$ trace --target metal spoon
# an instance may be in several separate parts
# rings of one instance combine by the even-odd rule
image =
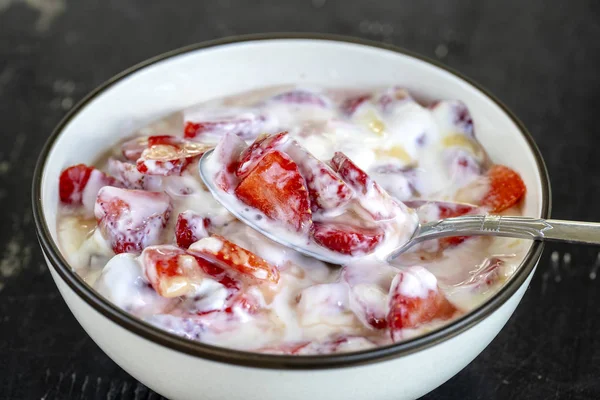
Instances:
[[[448,218],[437,221],[425,223],[419,222],[410,238],[405,242],[385,256],[385,261],[390,262],[413,246],[424,241],[446,237],[459,236],[497,236],[545,241],[557,241],[588,244],[600,244],[600,223],[545,219],[517,216],[479,215],[468,215],[458,217]],[[250,219],[234,207],[224,191],[215,186],[207,167],[208,160],[214,150],[210,150],[203,155],[199,163],[199,170],[200,176],[217,201],[242,222],[275,242],[311,257],[334,264],[341,264],[356,259],[356,257],[340,254],[324,248],[312,242],[298,241],[294,243],[285,239],[277,233],[266,229],[265,224],[254,219]]]

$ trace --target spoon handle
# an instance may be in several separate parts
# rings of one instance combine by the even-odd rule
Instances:
[[[600,223],[559,220],[549,220],[517,216],[479,215],[471,215],[445,219],[420,225],[411,239],[404,245],[396,249],[387,257],[389,261],[413,245],[427,240],[453,236],[472,236],[477,235],[510,237],[544,241],[548,240],[589,244],[600,244]]]

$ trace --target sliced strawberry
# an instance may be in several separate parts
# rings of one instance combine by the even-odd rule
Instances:
[[[203,272],[210,276],[234,293],[240,290],[241,286],[241,283],[226,272],[225,269],[215,264],[203,257],[197,255],[193,250],[187,252],[194,256],[199,265]]]
[[[308,189],[312,210],[316,211],[320,209],[327,210],[337,209],[343,206],[349,202],[353,195],[352,189],[327,165],[315,157],[309,152],[294,140],[286,149],[287,153],[290,157],[298,166],[300,173],[304,178]]]
[[[164,297],[176,297],[188,295],[195,295],[215,288],[211,281],[219,282],[227,289],[227,293],[222,300],[228,300],[238,293],[240,288],[240,283],[227,275],[224,270],[210,263],[204,259],[189,254],[184,250],[171,245],[159,245],[145,248],[140,258],[146,278],[157,293]],[[204,313],[224,310],[228,303],[224,303],[222,307],[212,308],[203,310]],[[204,279],[210,277],[209,282]]]
[[[407,268],[396,276],[393,280],[389,295],[389,311],[387,319],[391,335],[394,341],[401,339],[401,330],[416,328],[437,319],[445,320],[451,318],[457,310],[439,290],[435,276],[422,267],[415,266]]]
[[[78,205],[82,204],[84,193],[89,182],[98,180],[106,185],[114,184],[114,179],[93,167],[88,166],[84,164],[79,164],[69,167],[62,171],[59,180],[59,194],[61,202],[67,204]]]
[[[282,93],[277,95],[272,98],[273,101],[278,101],[291,104],[306,105],[311,105],[320,107],[325,108],[329,106],[330,100],[323,95],[305,90],[293,90],[291,91]]]
[[[132,161],[136,161],[141,157],[142,153],[148,146],[148,137],[136,137],[138,138],[131,139],[121,144],[121,151],[124,157],[128,160]]]
[[[138,253],[146,247],[157,244],[161,242],[161,234],[169,218],[172,209],[171,198],[165,193],[123,189],[107,186],[99,190],[94,210],[98,225],[103,237],[109,241],[114,253]]]
[[[336,152],[331,160],[331,164],[335,170],[347,184],[359,194],[358,200],[361,206],[370,214],[373,219],[377,221],[394,218],[401,210],[398,204],[391,197],[388,193],[384,190],[361,169],[344,154],[341,152]]]
[[[148,148],[143,151],[140,157],[137,161],[137,168],[142,174],[167,176],[170,175],[181,175],[182,171],[191,163],[202,155],[210,146],[189,141],[184,139],[166,135],[160,136],[152,136],[148,138]]]
[[[157,176],[145,175],[138,171],[136,165],[127,162],[123,162],[113,158],[108,159],[108,170],[123,187],[129,189],[156,191],[160,190],[161,182],[161,177]]]
[[[526,193],[526,186],[518,173],[506,166],[502,165],[494,165],[488,170],[487,175],[490,187],[488,191],[481,201],[481,205],[489,208],[491,213],[498,213],[507,209],[517,204]]]
[[[279,273],[278,269],[257,256],[253,253],[218,235],[213,235],[192,244],[188,250],[189,253],[203,258],[210,262],[215,263],[227,269],[232,269],[242,274],[247,275],[259,280],[264,280],[276,283],[279,281]]]
[[[371,253],[375,248],[384,238],[384,232],[379,228],[363,228],[340,223],[328,223],[314,222],[312,233],[314,240],[319,244],[329,249],[343,254],[354,255]]]
[[[227,133],[232,133],[245,140],[254,138],[268,127],[269,118],[265,115],[259,114],[253,110],[248,110],[242,109],[238,110],[218,109],[204,109],[194,111],[184,112],[184,118],[185,122],[184,129],[184,137],[190,139],[205,139],[211,137],[220,137]]]
[[[288,139],[288,131],[284,131],[277,134],[271,135],[262,135],[257,138],[254,143],[241,153],[239,160],[239,165],[235,172],[237,177],[242,178],[246,176],[258,163],[264,155],[273,150],[279,150],[284,146]]]
[[[248,147],[245,142],[233,133],[226,133],[216,146],[213,156],[217,159],[218,163],[224,167],[216,174],[215,179],[216,184],[223,190],[228,192],[234,189],[237,185],[238,181],[234,173],[237,169],[239,165],[239,160],[242,153]]]
[[[193,272],[189,270],[197,267],[195,259],[185,253],[185,251],[174,246],[166,245],[148,247],[144,249],[140,258],[144,273],[149,282],[157,293],[164,297],[175,297],[183,295],[187,293],[193,289],[186,276]]]
[[[244,203],[257,209],[270,218],[289,225],[298,231],[302,231],[310,228],[311,218],[310,202],[304,180],[301,175],[296,164],[285,154],[279,151],[272,151],[263,157],[256,166],[241,182],[235,190],[236,196]]]
[[[209,236],[207,230],[207,229],[211,221],[189,210],[179,214],[176,224],[175,231],[177,245],[182,248],[186,249],[193,243],[201,239]]]
[[[352,116],[360,107],[366,104],[371,100],[372,96],[371,94],[366,94],[358,96],[347,98],[341,105],[341,109],[342,113],[348,116]]]

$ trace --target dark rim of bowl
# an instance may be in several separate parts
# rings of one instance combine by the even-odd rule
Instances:
[[[224,363],[260,368],[279,369],[318,369],[346,367],[371,363],[407,355],[425,349],[454,337],[480,322],[496,310],[518,290],[533,270],[542,253],[543,242],[534,242],[519,268],[505,285],[493,296],[473,311],[430,333],[399,343],[357,352],[326,355],[312,355],[302,356],[267,354],[242,351],[210,345],[180,337],[146,323],[114,305],[97,293],[70,268],[53,239],[46,223],[41,201],[41,185],[45,163],[54,143],[66,125],[92,100],[113,84],[142,69],[165,59],[193,51],[221,45],[252,41],[291,39],[320,40],[355,44],[387,50],[409,56],[440,68],[465,81],[480,91],[497,104],[512,120],[524,136],[536,160],[542,187],[542,218],[549,218],[551,205],[550,184],[547,170],[539,150],[532,137],[523,124],[506,106],[485,88],[458,72],[436,61],[410,51],[390,45],[350,37],[326,34],[312,34],[277,33],[236,36],[194,44],[171,51],[142,62],[113,77],[95,89],[69,111],[52,133],[41,152],[35,168],[32,191],[33,213],[39,242],[45,254],[62,280],[89,305],[101,314],[129,331],[164,347],[193,356]]]

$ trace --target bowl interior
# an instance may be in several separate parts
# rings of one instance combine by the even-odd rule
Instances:
[[[528,188],[524,204],[524,215],[538,217],[542,214],[545,172],[540,170],[535,155],[516,122],[494,101],[469,83],[444,69],[410,56],[390,50],[355,43],[313,39],[267,39],[224,44],[220,46],[192,50],[155,62],[122,77],[87,99],[83,107],[76,110],[67,121],[46,158],[41,179],[41,199],[44,219],[53,240],[57,242],[56,219],[58,205],[58,178],[63,168],[78,163],[88,163],[98,158],[113,144],[148,123],[185,107],[213,98],[273,85],[300,84],[336,87],[360,88],[391,85],[401,85],[425,100],[444,99],[459,99],[466,103],[473,116],[476,135],[495,162],[506,164],[520,172]]]

